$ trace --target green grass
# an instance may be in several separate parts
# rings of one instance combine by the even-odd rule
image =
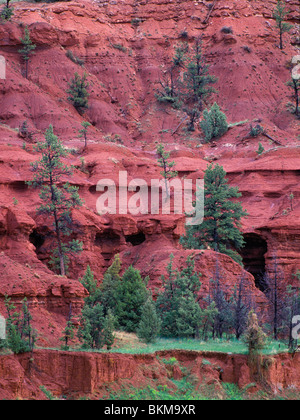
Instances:
[[[247,347],[243,342],[236,340],[211,340],[206,342],[192,339],[181,340],[171,339],[159,339],[156,343],[147,345],[141,345],[141,347],[124,347],[120,349],[114,349],[110,351],[113,353],[146,354],[153,353],[165,350],[187,350],[207,352],[234,353],[232,354],[247,354]],[[275,354],[288,351],[288,347],[284,343],[278,342],[269,342],[263,353],[266,354]]]
[[[121,348],[116,348],[108,351],[104,349],[96,350],[91,350],[92,352],[109,353],[136,354],[149,354],[161,351],[170,350],[183,350],[190,351],[213,352],[239,354],[246,354],[248,353],[246,345],[241,341],[234,339],[227,340],[225,339],[221,340],[217,339],[215,340],[203,341],[191,339],[160,339],[155,343],[146,345],[142,343],[136,343],[133,345],[128,345]],[[267,355],[271,355],[288,352],[288,346],[282,342],[269,341],[263,353]],[[83,351],[82,349],[74,348],[69,351]]]
[[[177,381],[173,380],[173,382],[177,389],[175,390],[171,389],[166,385],[159,385],[155,388],[150,385],[144,388],[125,387],[118,391],[109,392],[109,394],[104,397],[104,399],[115,400],[158,400],[162,401],[175,400],[207,400],[208,398],[195,390],[195,386],[186,378]]]

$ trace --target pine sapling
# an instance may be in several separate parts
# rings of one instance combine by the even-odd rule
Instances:
[[[157,148],[157,153],[159,157],[158,161],[158,165],[164,170],[160,172],[162,173],[160,174],[164,177],[165,183],[166,194],[166,198],[167,200],[170,196],[168,181],[173,178],[177,177],[178,173],[178,172],[173,169],[175,165],[175,161],[169,162],[170,152],[166,152],[164,147],[161,143]]]
[[[31,55],[34,54],[34,50],[36,49],[36,45],[32,43],[32,42],[30,38],[30,33],[27,26],[26,25],[24,32],[24,38],[21,38],[20,40],[23,46],[23,48],[18,51],[21,55],[22,57],[25,62],[25,76],[27,80],[28,78],[28,65]]]

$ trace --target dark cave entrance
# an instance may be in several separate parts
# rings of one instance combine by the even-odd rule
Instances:
[[[265,254],[267,253],[268,249],[267,242],[260,236],[256,234],[245,234],[244,237],[245,243],[245,247],[241,250],[241,254],[243,258],[244,268],[254,276],[256,285],[260,290],[264,292],[266,288],[264,279],[266,270]]]
[[[137,233],[139,234],[129,235],[125,237],[127,243],[131,243],[133,246],[137,246],[142,244],[142,243],[146,241],[146,237],[144,233],[142,232]]]
[[[40,249],[43,245],[45,241],[45,239],[44,235],[40,234],[37,230],[33,230],[29,237],[29,241],[34,245],[36,249],[36,253],[38,254]]]

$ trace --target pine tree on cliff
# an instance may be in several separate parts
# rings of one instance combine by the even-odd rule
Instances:
[[[23,48],[18,51],[21,55],[23,59],[25,62],[25,76],[27,80],[28,78],[28,65],[30,58],[31,55],[35,53],[34,52],[36,45],[32,43],[31,39],[30,38],[30,33],[27,26],[25,28],[24,34],[24,38],[20,39],[23,46]]]
[[[72,217],[72,210],[80,208],[83,204],[79,196],[77,187],[71,185],[67,182],[63,183],[65,178],[71,176],[73,172],[71,168],[62,162],[62,158],[67,157],[68,153],[58,138],[54,134],[51,124],[45,135],[45,142],[38,143],[35,150],[43,155],[40,160],[32,163],[32,169],[35,174],[33,180],[27,183],[35,188],[40,189],[40,197],[42,203],[37,210],[38,214],[43,215],[49,219],[53,219],[53,225],[56,247],[53,252],[50,264],[55,268],[59,268],[61,276],[64,276],[68,267],[69,255],[79,254],[82,249],[82,243],[75,239],[68,241],[68,237],[73,233],[77,226]]]
[[[68,100],[70,101],[80,114],[86,109],[88,108],[88,99],[89,95],[88,90],[89,84],[87,81],[87,76],[85,72],[82,77],[76,72],[73,79],[69,83],[69,89],[66,91],[69,95]]]
[[[168,180],[177,177],[178,173],[178,172],[174,170],[175,162],[173,161],[171,162],[169,161],[170,153],[165,151],[163,144],[159,144],[156,151],[159,158],[158,159],[158,164],[163,170],[161,171],[161,175],[163,176],[165,181],[166,195],[167,199],[170,195],[170,193],[168,185]]]
[[[84,148],[87,148],[87,144],[88,140],[87,139],[87,135],[88,129],[92,124],[86,121],[83,121],[81,124],[81,125],[83,128],[79,130],[79,136],[80,138],[84,138],[85,145]]]
[[[203,113],[203,119],[200,124],[202,130],[205,136],[206,142],[210,142],[213,138],[218,138],[225,134],[228,130],[228,125],[226,115],[221,111],[219,106],[215,102],[210,111],[209,112],[206,108]]]
[[[215,90],[211,85],[217,82],[217,78],[209,74],[209,67],[203,54],[202,45],[202,40],[199,36],[195,42],[192,55],[189,57],[185,72],[183,76],[183,94],[185,97],[185,105],[184,111],[189,115],[190,119],[189,128],[188,126],[189,131],[194,131],[194,126],[196,121],[200,116],[207,100]]]
[[[226,173],[222,166],[212,164],[206,169],[204,179],[205,187],[204,220],[202,225],[186,226],[186,236],[181,238],[181,242],[186,249],[203,249],[209,247],[218,252],[223,253],[228,255],[241,264],[242,260],[239,254],[235,250],[244,246],[244,241],[243,236],[240,230],[240,220],[248,214],[244,211],[240,203],[232,200],[241,196],[237,187],[230,187],[226,178]]]
[[[292,77],[290,81],[287,82],[287,86],[291,87],[293,90],[293,97],[295,101],[295,109],[294,111],[296,116],[300,117],[300,104],[299,106],[300,100],[299,96],[300,86],[300,78],[296,78]]]
[[[273,17],[276,21],[276,25],[279,31],[280,43],[280,49],[283,50],[283,37],[284,33],[289,33],[293,26],[290,24],[285,22],[285,19],[289,12],[290,11],[286,11],[285,1],[279,0],[277,0],[277,4],[275,9],[273,13]]]

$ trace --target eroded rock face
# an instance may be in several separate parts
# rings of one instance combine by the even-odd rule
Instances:
[[[7,275],[0,273],[2,302],[5,291],[18,300],[27,295],[33,307],[42,306],[46,312],[64,314],[71,301],[78,309],[86,293],[77,281],[89,263],[99,281],[116,253],[121,253],[124,268],[132,263],[150,278],[150,287],[157,288],[172,252],[178,268],[190,253],[179,248],[178,241],[184,230],[184,218],[179,215],[129,215],[99,216],[96,211],[98,180],[108,178],[118,183],[118,171],[127,171],[129,180],[142,177],[150,186],[151,179],[161,178],[155,151],[157,141],[165,142],[182,180],[202,178],[208,163],[217,161],[227,171],[230,184],[239,187],[243,206],[249,214],[242,227],[247,243],[244,253],[246,269],[255,276],[264,270],[273,272],[272,260],[275,254],[288,282],[294,282],[299,260],[299,149],[295,146],[300,124],[285,108],[291,92],[286,85],[291,69],[288,62],[297,53],[295,41],[296,27],[285,39],[285,55],[277,48],[278,38],[271,13],[276,2],[246,1],[218,2],[207,23],[203,23],[208,16],[210,2],[155,0],[142,2],[130,1],[118,2],[86,0],[48,4],[16,4],[13,21],[0,26],[0,51],[7,61],[6,80],[0,80],[1,97],[0,104],[1,123],[0,130],[0,252],[0,263]],[[70,266],[70,280],[57,278],[46,266],[52,247],[52,222],[35,215],[40,201],[37,191],[31,190],[25,182],[32,179],[30,163],[40,158],[28,140],[20,139],[15,131],[26,120],[34,141],[42,140],[44,131],[52,124],[66,146],[77,151],[66,162],[75,166],[74,175],[66,180],[77,186],[86,205],[73,214],[80,227],[72,236],[83,241],[84,251]],[[188,42],[191,49],[194,39],[200,34],[203,38],[203,44],[212,74],[219,78],[215,86],[219,93],[213,97],[225,111],[230,123],[249,120],[247,124],[230,129],[226,135],[211,145],[203,144],[197,147],[202,136],[198,128],[191,137],[179,126],[185,114],[156,103],[155,94],[174,54],[174,46],[181,42]],[[84,116],[79,115],[68,101],[68,83],[75,73],[87,72],[90,85],[89,108]],[[204,292],[215,269],[217,256],[211,251],[195,252],[196,268],[201,272]],[[24,79],[24,67],[19,54],[24,25],[28,25],[36,50],[29,63],[29,80]],[[232,288],[242,270],[225,256],[218,256],[226,286]],[[249,138],[250,124],[261,124],[276,141],[276,148],[265,137]],[[91,121],[87,150],[82,151],[83,141],[77,137],[83,120]],[[257,302],[263,306],[265,301],[251,274],[246,274],[249,288],[255,292]],[[297,0],[289,1],[291,23],[297,18]],[[84,69],[67,57],[67,50],[84,62]],[[256,151],[261,140],[267,152],[258,158]],[[230,27],[232,33],[224,34],[223,27]]]
[[[191,351],[164,351],[153,354],[140,355],[81,353],[40,350],[34,352],[33,361],[28,355],[12,356],[0,356],[0,397],[7,399],[23,398],[28,399],[41,399],[46,398],[39,387],[42,385],[55,396],[59,397],[63,395],[80,396],[87,396],[92,399],[97,399],[107,392],[107,386],[117,390],[128,386],[145,387],[155,381],[155,385],[166,385],[170,389],[175,389],[174,383],[169,379],[182,379],[182,368],[188,368],[199,384],[215,385],[216,389],[222,389],[221,382],[237,384],[241,389],[255,381],[248,366],[246,355],[233,355],[218,353],[210,353]],[[274,392],[282,391],[288,388],[299,390],[300,385],[298,372],[300,359],[297,353],[294,358],[290,355],[279,355],[269,358],[269,366],[264,373],[265,380]],[[175,366],[167,366],[162,360],[162,359],[176,358],[177,362]],[[258,385],[255,390],[259,389]]]

